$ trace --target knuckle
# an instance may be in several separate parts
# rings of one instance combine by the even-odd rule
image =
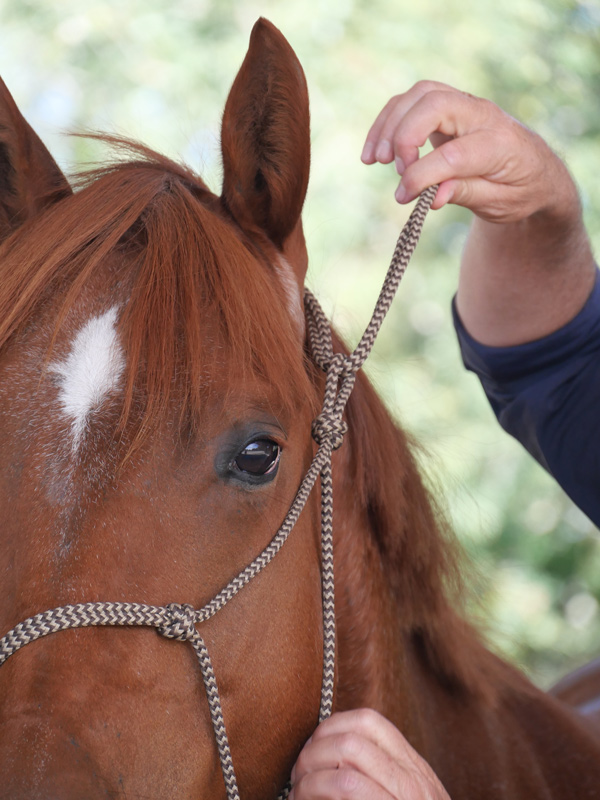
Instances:
[[[470,209],[475,205],[475,201],[473,189],[471,183],[468,181],[458,181],[454,189],[452,202]]]
[[[337,750],[342,760],[347,761],[358,756],[364,748],[364,742],[361,736],[357,735],[355,732],[348,732],[339,735],[336,742]]]
[[[330,728],[334,727],[335,721],[335,715],[331,716],[320,723],[313,733],[311,737],[311,742],[319,741],[324,738],[330,735]]]
[[[422,94],[428,94],[439,90],[439,84],[433,81],[425,79],[421,79],[415,84],[414,89]]]
[[[468,207],[474,205],[475,199],[475,195],[473,186],[471,182],[466,181],[460,184],[461,188],[461,197],[462,199]]]
[[[341,798],[349,798],[363,795],[364,783],[365,783],[360,773],[352,769],[341,769],[336,771],[334,778],[335,788],[338,791]]]
[[[461,91],[462,97],[472,104],[479,106],[479,108],[484,110],[489,114],[493,115],[499,112],[502,113],[500,108],[492,101],[488,99],[465,91]]]
[[[509,120],[516,122],[513,118],[501,109],[502,108],[493,101],[486,98],[474,98],[486,109],[490,116],[494,117],[501,116],[506,118]]]
[[[339,800],[368,797],[368,788],[367,780],[356,770],[349,768],[341,768],[327,773],[318,771],[309,773],[296,781],[293,788],[295,800],[313,800],[317,797],[322,798],[335,798]]]
[[[494,102],[485,98],[474,98],[479,106],[485,126],[495,131],[502,129],[505,136],[507,131],[514,135],[519,135],[523,126],[516,119],[506,112]]]
[[[543,157],[548,155],[551,151],[541,136],[513,117],[508,117],[508,132],[511,138],[515,148],[533,152]]]
[[[397,94],[392,96],[386,105],[387,107],[391,107],[395,106],[398,102],[402,100],[403,96],[402,94]]]
[[[480,97],[470,92],[465,91],[461,91],[460,93],[462,97],[471,102],[478,104],[482,106],[486,106],[493,105],[493,103],[485,98]]]
[[[460,141],[460,139],[452,139],[439,147],[438,152],[440,155],[451,168],[455,170],[459,164],[464,160],[464,150]]]
[[[449,97],[449,93],[438,88],[435,88],[430,91],[427,96],[427,102],[436,113],[440,114],[445,111],[448,105]]]
[[[371,731],[376,727],[380,716],[374,709],[368,708],[362,708],[357,710],[356,714],[357,714],[356,720],[358,725],[361,730]],[[408,176],[407,180],[410,185],[410,176]],[[411,188],[409,185],[407,188]]]

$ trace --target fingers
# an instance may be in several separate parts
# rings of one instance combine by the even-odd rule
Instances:
[[[378,161],[381,163],[389,163],[392,159],[393,155],[390,141],[383,138],[381,134],[384,126],[388,118],[393,112],[401,100],[402,95],[391,98],[376,119],[368,133],[362,153],[361,158],[364,164],[372,164]]]
[[[397,797],[402,787],[402,770],[385,750],[375,744],[357,731],[346,730],[341,732],[314,738],[303,751],[298,760],[294,776],[297,782],[304,776],[322,772],[329,773],[320,777],[329,784],[336,780],[335,771],[341,771],[355,777],[342,777],[343,782],[354,781],[359,784],[372,783],[382,797]]]
[[[398,140],[397,135],[400,125],[408,114],[426,97],[430,102],[434,94],[441,95],[448,94],[457,97],[464,93],[444,84],[432,81],[421,81],[411,88],[408,92],[392,97],[378,116],[368,133],[362,155],[363,163],[373,164],[377,161],[381,163],[390,163],[394,157],[402,158],[405,167],[418,157],[418,147],[423,145],[429,136],[437,132],[437,123],[426,133],[416,134],[420,142],[412,141],[409,146],[403,147],[403,142]],[[395,148],[399,144],[404,153]],[[438,136],[437,143],[441,141]]]
[[[497,154],[500,150],[490,145],[490,139],[497,137],[498,116],[504,114],[493,103],[471,96],[442,83],[422,80],[405,93],[392,98],[384,108],[369,131],[362,158],[365,163],[388,163],[395,159],[396,171],[404,177],[396,193],[396,200],[401,203],[410,202],[430,185],[441,184],[432,207],[437,209],[449,202],[472,207],[474,196],[486,189],[471,180],[499,169]],[[433,152],[420,159],[419,151],[429,138],[434,146]]]
[[[396,726],[375,710],[367,708],[363,708],[344,712],[338,712],[320,725],[315,732],[311,740],[318,742],[322,739],[349,732],[356,733],[380,748],[390,756],[396,757],[400,751],[409,760],[418,761],[420,758]]]
[[[437,148],[453,137],[463,136],[483,127],[493,127],[502,111],[489,101],[474,97],[448,86],[431,82],[421,82],[406,93],[395,97],[386,105],[369,132],[367,139],[371,146],[373,160],[389,163],[395,156],[407,167],[418,159],[420,149],[430,137]],[[385,151],[387,157],[379,158]]]
[[[291,800],[335,800],[348,797],[370,800],[400,800],[409,797],[413,800],[448,800],[446,793],[431,769],[413,749],[399,731],[386,719],[372,710],[362,709],[336,714],[320,725],[301,753],[292,773],[293,789]]]
[[[553,180],[569,194],[570,179],[557,158],[542,139],[491,102],[468,94],[441,83],[421,81],[404,94],[393,97],[378,116],[368,135],[362,158],[367,163],[388,163],[395,159],[397,172],[403,177],[395,196],[399,203],[410,202],[431,185],[440,184],[432,208],[437,209],[449,202],[467,207],[484,219],[496,222],[516,222],[547,207],[550,201],[557,193]],[[429,138],[434,146],[433,151],[420,158],[420,150]]]
[[[395,796],[388,793],[378,784],[366,776],[352,769],[343,767],[324,769],[306,774],[294,786],[289,796],[289,800],[343,800],[347,798],[356,798],[356,800],[395,800]]]
[[[447,181],[460,181],[471,178],[480,180],[480,184],[490,180],[500,181],[503,173],[503,162],[500,156],[501,148],[496,146],[496,131],[478,130],[474,133],[449,140],[425,156],[412,162],[404,171],[402,182],[403,193],[397,196],[398,202],[408,202],[416,197],[426,188],[437,183],[442,184]],[[453,192],[453,201],[458,202],[457,188],[461,188],[458,183]]]

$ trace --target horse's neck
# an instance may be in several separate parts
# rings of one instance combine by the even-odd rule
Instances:
[[[362,707],[374,708],[391,720],[420,752],[434,755],[437,750],[438,741],[430,737],[437,719],[443,711],[443,698],[449,686],[458,686],[471,679],[468,673],[473,665],[473,688],[481,696],[494,694],[492,682],[485,679],[475,663],[465,664],[469,657],[464,648],[481,657],[482,668],[491,659],[469,627],[448,607],[442,608],[440,624],[425,626],[425,619],[415,619],[415,607],[403,607],[390,577],[390,566],[372,529],[373,521],[367,509],[357,502],[355,481],[351,476],[350,462],[354,454],[341,451],[334,466],[335,528],[336,614],[338,633],[338,679],[336,693],[336,710]],[[417,527],[413,532],[415,539],[421,533]],[[429,592],[424,584],[421,588],[424,596]],[[414,584],[414,574],[406,579]]]
[[[336,690],[336,709],[340,711],[360,707],[375,708],[396,724],[416,747],[423,750],[424,742],[420,722],[421,715],[413,685],[413,672],[397,608],[387,585],[380,556],[369,537],[361,535],[357,526],[336,548],[336,615],[338,626],[338,680]]]
[[[349,442],[334,455],[336,614],[338,625],[338,674],[336,706],[339,710],[364,706],[377,709],[397,724],[415,745],[425,745],[421,729],[422,707],[412,686],[414,667],[414,631],[422,632],[431,658],[443,663],[451,681],[463,668],[463,659],[454,657],[464,639],[476,640],[447,605],[443,588],[444,569],[453,570],[453,557],[442,540],[435,514],[419,475],[406,438],[399,432],[365,378],[361,375],[348,406]],[[435,629],[439,621],[433,643],[427,640],[427,629]]]
[[[336,507],[340,508],[334,519],[334,527],[337,531],[335,552],[336,586],[336,616],[338,624],[338,651],[339,677],[336,694],[336,707],[341,710],[361,706],[391,711],[390,705],[399,705],[392,710],[394,717],[402,716],[402,693],[394,691],[404,660],[400,637],[395,635],[399,631],[393,602],[386,584],[380,555],[367,532],[368,524],[365,513],[355,508],[353,515],[348,516],[340,509],[348,507],[342,491],[334,492]]]
[[[480,688],[479,674],[471,668],[471,649],[482,649],[474,633],[451,608],[448,598],[454,584],[458,584],[456,553],[451,541],[447,541],[430,497],[424,486],[406,436],[398,430],[365,378],[360,375],[347,408],[349,430],[348,443],[334,455],[335,545],[337,612],[339,627],[340,679],[338,687],[338,703],[345,706],[359,699],[377,707],[389,706],[390,698],[398,695],[409,665],[407,641],[419,640],[434,669],[444,674],[444,681],[458,683],[469,681]]]

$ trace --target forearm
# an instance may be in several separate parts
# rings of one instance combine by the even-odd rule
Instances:
[[[494,346],[510,346],[538,339],[558,329],[571,320],[584,305],[592,289],[595,277],[595,266],[588,239],[581,217],[577,195],[574,186],[569,199],[565,198],[565,208],[541,211],[519,222],[500,224],[474,218],[462,259],[457,298],[457,310],[466,328],[473,337],[484,344]]]

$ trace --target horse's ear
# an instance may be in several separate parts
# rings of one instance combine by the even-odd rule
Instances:
[[[222,146],[224,170],[223,201],[240,226],[250,232],[259,228],[280,250],[297,249],[294,242],[301,238],[300,216],[307,188],[310,162],[310,144],[308,94],[304,73],[295,53],[281,33],[268,21],[260,19],[253,28],[248,52],[230,92],[225,108],[222,127]]]
[[[49,205],[71,193],[71,188],[50,154],[39,138],[21,114],[3,81],[0,78],[0,241],[31,217],[37,214]]]

